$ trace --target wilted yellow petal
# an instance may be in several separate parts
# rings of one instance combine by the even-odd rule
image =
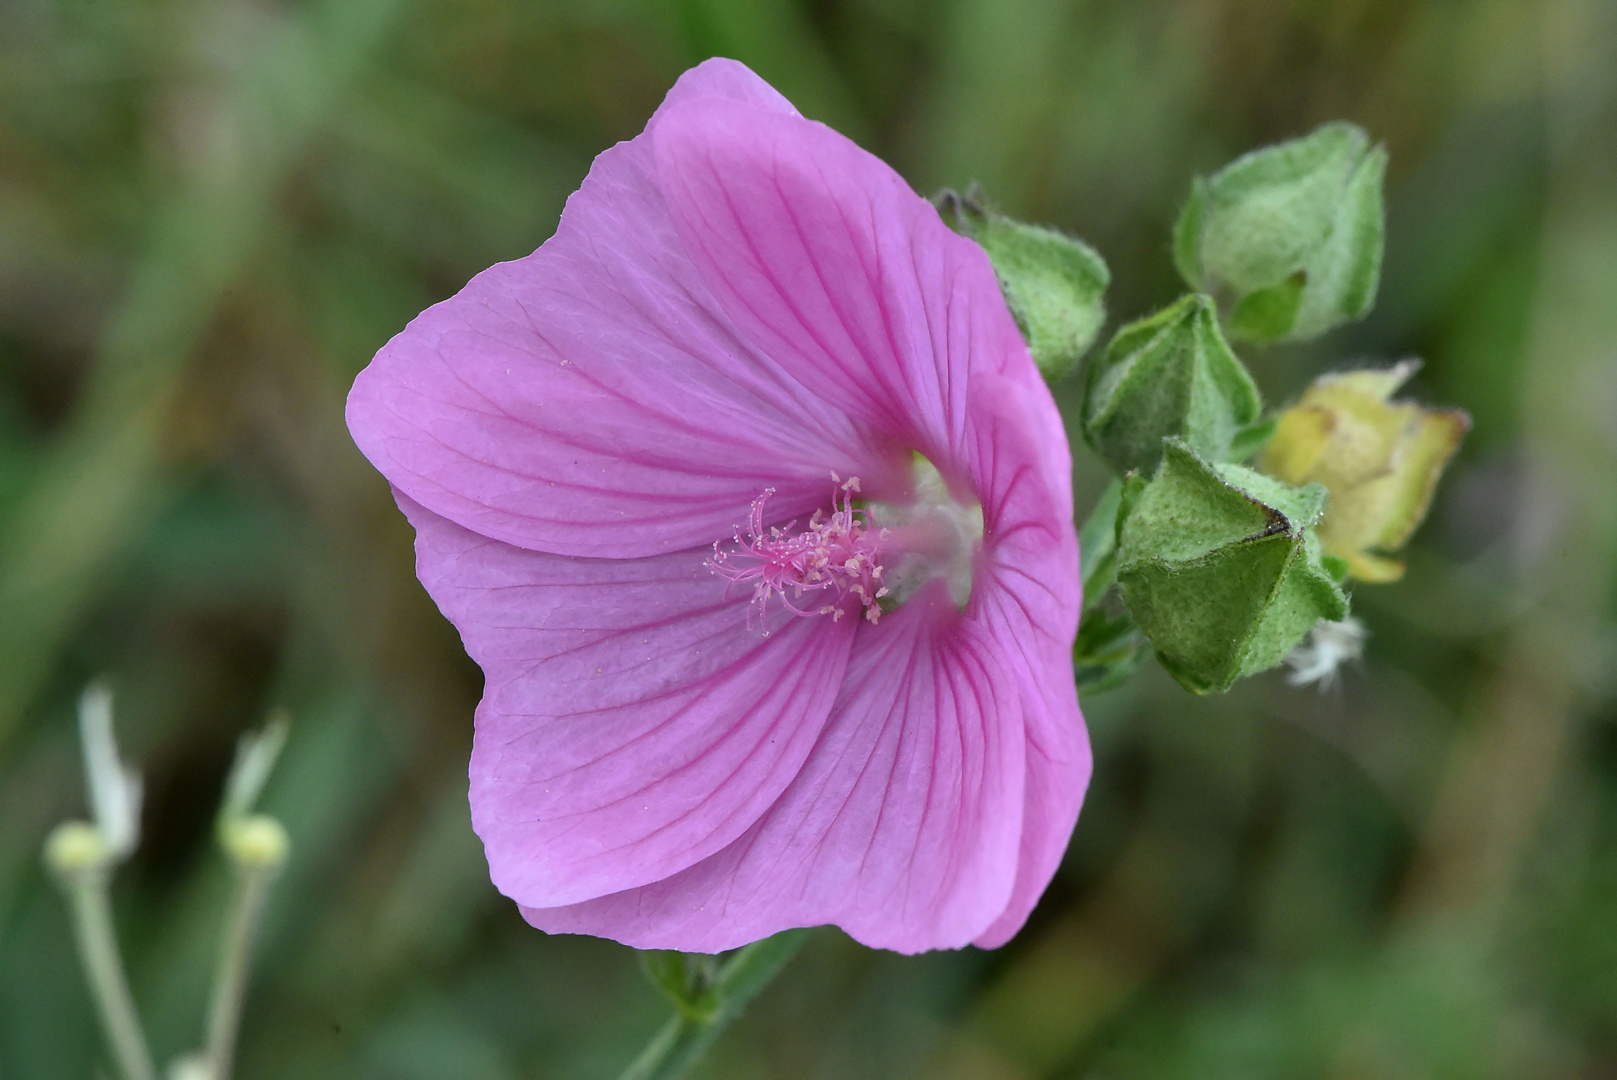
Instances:
[[[1403,546],[1427,514],[1438,481],[1470,426],[1470,416],[1461,410],[1421,410],[1418,422],[1401,443],[1392,474],[1374,485],[1387,488],[1382,510],[1382,529],[1372,542],[1375,547],[1385,550],[1395,550]]]
[[[1350,576],[1362,582],[1373,584],[1388,583],[1401,579],[1406,569],[1402,562],[1360,552],[1345,558],[1348,563]]]
[[[1300,405],[1279,416],[1275,432],[1264,451],[1262,466],[1267,473],[1290,484],[1300,486],[1316,465],[1335,427],[1334,412],[1325,408]]]
[[[1308,388],[1297,405],[1280,415],[1275,434],[1258,462],[1263,470],[1296,486],[1314,481],[1327,487],[1331,496],[1317,534],[1326,551],[1348,562],[1350,575],[1364,582],[1388,582],[1402,575],[1403,565],[1373,553],[1394,551],[1405,543],[1426,514],[1438,480],[1470,424],[1468,415],[1459,410],[1429,410],[1415,403],[1388,400],[1418,368],[1418,362],[1409,359],[1389,369],[1354,371],[1323,376]]]
[[[1334,393],[1342,391],[1370,397],[1382,402],[1388,401],[1420,368],[1420,361],[1410,358],[1385,369],[1363,369],[1325,375],[1314,381],[1304,399],[1326,403]]]

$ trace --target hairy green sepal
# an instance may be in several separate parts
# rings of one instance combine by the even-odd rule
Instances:
[[[936,199],[944,220],[958,232],[978,242],[989,256],[1007,303],[1041,372],[1052,382],[1069,374],[1093,343],[1105,320],[1103,298],[1110,279],[1105,262],[1089,245],[1056,230],[1013,220],[985,205],[976,190],[963,195],[947,190]]]
[[[1118,530],[1117,578],[1124,605],[1156,650],[1160,663],[1186,688],[1196,693],[1223,692],[1239,678],[1276,666],[1321,618],[1339,620],[1347,616],[1348,602],[1334,575],[1323,563],[1313,528],[1325,511],[1326,491],[1315,483],[1298,489],[1240,466],[1209,464],[1182,440],[1167,439],[1162,463],[1151,481],[1131,477],[1124,490]]]
[[[1358,126],[1332,121],[1307,136],[1246,154],[1209,178],[1196,180],[1174,231],[1174,258],[1182,276],[1193,288],[1213,294],[1223,307],[1231,336],[1258,342],[1309,340],[1368,313],[1377,291],[1384,244],[1383,180],[1388,156]]]
[[[1249,457],[1256,444],[1244,435],[1260,419],[1261,401],[1257,387],[1220,332],[1213,301],[1203,294],[1190,294],[1154,315],[1122,327],[1088,369],[1081,425],[1085,439],[1119,474],[1152,472],[1161,458],[1164,437],[1180,438],[1203,457],[1213,461],[1236,460],[1238,453]]]

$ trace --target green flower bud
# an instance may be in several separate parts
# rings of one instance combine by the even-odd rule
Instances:
[[[1237,679],[1276,666],[1322,618],[1341,620],[1347,616],[1348,600],[1324,562],[1312,527],[1323,515],[1327,494],[1319,484],[1297,489],[1239,465],[1210,465],[1179,440],[1168,440],[1161,467],[1148,483],[1135,476],[1126,487],[1119,528],[1118,579],[1124,604],[1156,649],[1160,662],[1182,685],[1196,693],[1222,692]]]
[[[1203,457],[1215,461],[1228,460],[1243,431],[1258,420],[1262,407],[1257,387],[1220,332],[1213,303],[1204,295],[1190,294],[1154,315],[1121,328],[1101,355],[1088,368],[1081,424],[1086,441],[1120,473],[1150,473],[1161,459],[1164,437],[1179,437]]]
[[[1041,372],[1052,382],[1070,373],[1091,345],[1104,322],[1103,295],[1109,284],[1109,271],[1100,256],[1086,244],[1051,228],[1017,222],[984,205],[976,189],[963,196],[949,190],[940,194],[937,201],[944,220],[958,232],[978,242],[987,252],[1009,307]]]
[[[1377,290],[1384,243],[1383,182],[1388,155],[1354,124],[1326,123],[1308,136],[1246,154],[1206,180],[1198,178],[1176,225],[1173,256],[1182,275],[1193,288],[1212,293],[1224,308],[1231,335],[1259,342],[1308,340],[1368,313]]]
[[[1309,387],[1297,404],[1280,415],[1275,434],[1258,463],[1264,471],[1291,484],[1319,483],[1330,491],[1330,504],[1317,532],[1326,552],[1345,561],[1352,577],[1368,583],[1390,582],[1402,576],[1403,564],[1379,555],[1402,548],[1426,514],[1439,478],[1470,425],[1469,415],[1458,409],[1431,410],[1413,402],[1388,400],[1419,367],[1418,361],[1405,361],[1389,369],[1353,371],[1322,376]]]

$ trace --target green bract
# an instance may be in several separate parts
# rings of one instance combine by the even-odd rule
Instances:
[[[947,190],[936,199],[945,221],[956,231],[977,241],[987,252],[1010,309],[1042,374],[1051,382],[1069,373],[1093,342],[1104,322],[1103,295],[1109,283],[1109,272],[1102,258],[1089,246],[1056,230],[1013,220],[983,205],[974,191],[962,196]]]
[[[1198,693],[1225,691],[1236,679],[1276,666],[1321,618],[1340,620],[1346,616],[1349,604],[1334,575],[1325,567],[1312,527],[1324,513],[1327,492],[1317,483],[1297,489],[1239,465],[1209,465],[1181,440],[1167,440],[1162,464],[1149,483],[1135,476],[1127,483],[1119,523],[1117,576],[1125,606],[1156,649],[1162,665],[1186,688]]]
[[[1194,288],[1212,293],[1224,307],[1231,335],[1259,342],[1310,339],[1367,313],[1376,295],[1384,241],[1382,184],[1388,156],[1359,127],[1342,121],[1323,125],[1308,136],[1246,154],[1208,179],[1197,179],[1175,228],[1174,255],[1179,271]]]
[[[1262,405],[1257,387],[1220,332],[1212,300],[1201,294],[1188,295],[1156,314],[1122,328],[1088,370],[1082,416],[1084,439],[1120,473],[1152,471],[1161,459],[1164,437],[1180,437],[1200,455],[1214,461],[1230,460],[1243,432],[1258,419]]]

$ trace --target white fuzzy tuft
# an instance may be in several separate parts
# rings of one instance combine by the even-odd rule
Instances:
[[[1339,622],[1322,619],[1310,631],[1307,640],[1289,652],[1283,661],[1293,670],[1286,678],[1292,686],[1301,686],[1318,683],[1323,692],[1334,684],[1341,664],[1361,659],[1367,631],[1360,621],[1351,616]]]

